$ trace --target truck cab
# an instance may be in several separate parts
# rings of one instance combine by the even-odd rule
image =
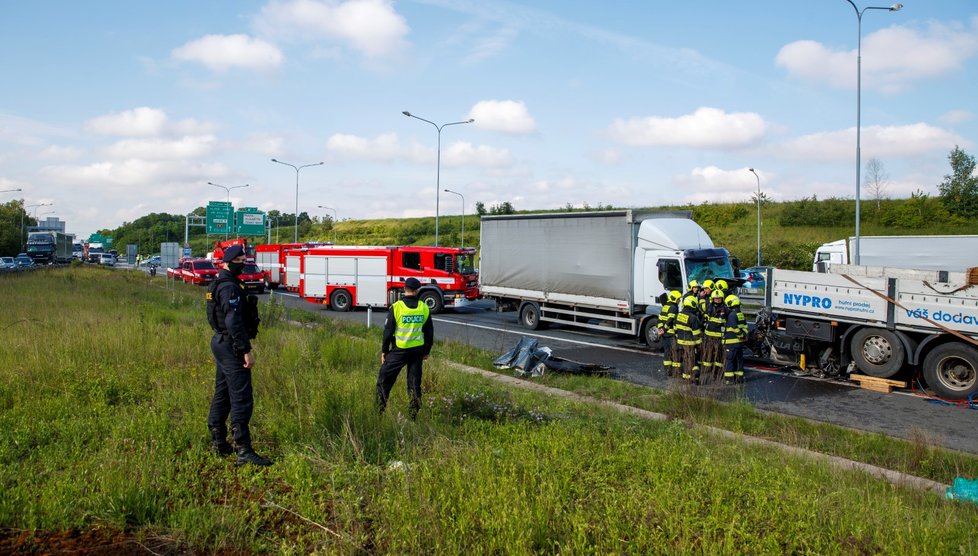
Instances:
[[[816,251],[813,263],[813,272],[817,272],[819,263],[836,264],[848,264],[848,259],[847,240],[843,239],[821,245]]]

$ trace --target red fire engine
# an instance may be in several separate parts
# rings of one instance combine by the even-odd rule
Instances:
[[[475,300],[479,295],[478,276],[473,267],[475,250],[425,246],[383,247],[322,246],[286,254],[287,278],[291,283],[294,274],[298,274],[299,296],[311,302],[327,304],[335,311],[348,311],[357,306],[387,307],[399,298],[407,278],[414,277],[421,281],[422,287],[419,291],[419,299],[426,303],[432,313],[438,313],[444,308],[457,306],[462,299]],[[290,265],[298,266],[298,273],[293,272]]]
[[[298,253],[314,247],[326,245],[322,243],[289,243],[285,244],[263,244],[255,247],[255,261],[263,273],[265,284],[269,289],[274,289],[283,284],[290,291],[298,291],[299,285],[299,262]],[[296,252],[291,261],[286,259],[291,252]],[[290,267],[293,280],[289,278],[289,271]]]
[[[215,264],[219,264],[223,262],[223,255],[225,250],[233,245],[240,245],[243,247],[248,258],[254,257],[255,253],[254,246],[249,245],[247,238],[237,238],[224,241],[219,240],[215,241],[213,251],[211,257]]]

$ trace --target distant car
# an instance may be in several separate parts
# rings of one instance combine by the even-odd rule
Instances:
[[[185,282],[200,285],[207,285],[217,278],[219,271],[210,260],[202,259],[188,260],[183,263],[182,267],[182,277]]]
[[[151,265],[160,266],[161,264],[161,255],[157,255],[150,257],[141,263],[146,266],[153,266]]]
[[[746,280],[742,287],[753,289],[765,288],[767,271],[771,267],[761,266],[759,267],[753,267],[741,270],[740,273],[740,277]]]
[[[98,253],[97,264],[105,266],[115,266],[117,262],[117,257],[110,253]]]
[[[263,293],[265,289],[264,275],[260,268],[256,265],[254,263],[248,262],[244,267],[239,277],[243,284],[245,289],[249,291],[253,291],[257,293]]]
[[[18,265],[14,258],[15,257],[0,257],[0,271],[14,271],[19,269]]]
[[[36,267],[35,262],[27,254],[21,253],[14,259],[19,268],[24,269],[28,269]]]

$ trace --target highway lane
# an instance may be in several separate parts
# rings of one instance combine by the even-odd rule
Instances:
[[[800,376],[776,370],[767,370],[749,366],[746,384],[729,386],[719,384],[696,387],[697,394],[721,400],[744,399],[759,409],[907,439],[914,437],[952,449],[978,453],[978,411],[959,407],[932,403],[909,393],[884,394],[862,389],[851,383]],[[555,356],[579,362],[611,366],[615,378],[659,389],[672,389],[679,385],[663,371],[661,354],[652,353],[635,339],[597,332],[555,327],[537,331],[526,330],[517,323],[515,312],[496,313],[489,302],[478,301],[470,305],[434,316],[436,338],[459,341],[500,354],[510,350],[524,335],[538,338],[540,346],[551,347]],[[272,293],[289,307],[313,311],[328,317],[367,323],[367,310],[361,309],[346,313],[338,313],[300,299],[293,294],[279,290]],[[387,310],[372,310],[372,326],[382,326]]]

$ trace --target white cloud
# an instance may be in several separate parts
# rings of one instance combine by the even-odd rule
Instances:
[[[215,131],[216,127],[213,123],[199,121],[191,118],[171,123],[166,113],[162,109],[146,107],[140,107],[129,110],[108,114],[90,119],[85,124],[85,129],[94,134],[139,137],[149,137],[165,135],[178,136],[208,134]]]
[[[970,144],[967,140],[946,130],[923,123],[901,126],[871,126],[862,128],[861,146],[863,158],[894,156],[898,157],[922,155],[934,151],[946,151],[952,149],[956,144],[966,146]],[[855,127],[844,130],[811,134],[799,137],[776,147],[776,152],[782,156],[812,160],[842,160],[854,157],[855,141]]]
[[[900,92],[914,81],[941,76],[963,69],[964,63],[978,51],[978,24],[972,21],[970,29],[961,24],[949,25],[934,23],[922,30],[899,26],[891,26],[864,37],[862,44],[862,86],[889,92]],[[777,65],[783,67],[791,74],[806,81],[827,84],[833,87],[855,89],[857,50],[835,50],[811,39],[788,43],[778,53],[775,60]]]
[[[188,136],[176,140],[156,139],[128,139],[117,142],[105,148],[104,151],[107,157],[118,160],[132,159],[155,160],[197,158],[211,153],[216,143],[215,137],[210,135],[202,136]]]
[[[163,186],[185,186],[191,183],[199,183],[222,176],[230,175],[228,169],[221,163],[189,163],[178,160],[159,160],[151,161],[136,159],[130,159],[119,161],[103,161],[81,166],[72,166],[66,165],[45,167],[38,172],[40,176],[51,181],[68,186],[82,186],[96,188],[101,196],[107,191],[122,192],[137,197],[147,195],[158,197],[172,196],[174,190]],[[123,199],[114,199],[120,203]]]
[[[616,165],[622,162],[623,158],[620,152],[615,149],[606,149],[593,154],[590,158],[600,163],[607,165]]]
[[[476,147],[467,142],[459,142],[454,143],[444,150],[442,158],[444,165],[457,166],[469,165],[487,167],[502,167],[509,166],[512,162],[512,157],[509,150],[481,145]]]
[[[723,148],[743,147],[757,142],[763,137],[767,126],[762,117],[755,113],[726,113],[722,110],[708,107],[700,107],[692,114],[675,118],[655,117],[633,118],[628,120],[618,119],[613,122],[608,131],[612,138],[625,144],[636,146],[677,146]]]
[[[37,153],[36,158],[42,160],[69,160],[79,158],[83,153],[82,149],[74,147],[69,147],[56,145],[52,145]]]
[[[404,160],[419,163],[433,163],[438,155],[434,149],[416,144],[402,145],[396,133],[383,133],[372,139],[348,134],[334,134],[327,141],[327,150],[339,155],[354,159],[382,161]],[[475,146],[466,142],[456,142],[442,148],[442,166],[457,166],[466,165],[494,168],[508,166],[513,162],[510,150],[486,146]]]
[[[273,0],[263,7],[255,25],[259,30],[271,36],[284,40],[302,40],[311,41],[325,39],[338,40],[368,57],[375,58],[398,53],[405,45],[405,38],[409,28],[404,18],[398,14],[389,0],[351,0],[341,1],[301,0]]]
[[[475,120],[475,125],[480,128],[514,134],[528,134],[536,131],[536,123],[530,114],[524,102],[508,100],[485,100],[474,104],[467,117]]]
[[[215,71],[223,71],[237,67],[248,69],[266,71],[278,68],[282,63],[284,56],[277,46],[264,40],[241,34],[233,35],[209,35],[187,43],[171,52],[173,58],[179,60],[197,62]]]
[[[938,118],[938,122],[942,123],[942,124],[951,126],[963,123],[969,121],[974,118],[974,113],[966,110],[951,110],[942,115]]]
[[[682,189],[689,192],[682,200],[686,202],[698,203],[703,202],[741,202],[752,199],[757,190],[758,180],[748,167],[731,170],[725,170],[712,165],[705,167],[698,167],[691,170],[689,174],[673,176],[673,182]],[[765,189],[764,184],[771,182],[771,176],[762,171],[756,170],[762,185],[762,191],[769,197],[773,197],[771,189]]]
[[[88,131],[98,134],[107,135],[132,136],[156,136],[162,133],[167,120],[165,112],[159,109],[146,107],[139,107],[134,109],[97,117],[86,122],[85,126]]]

